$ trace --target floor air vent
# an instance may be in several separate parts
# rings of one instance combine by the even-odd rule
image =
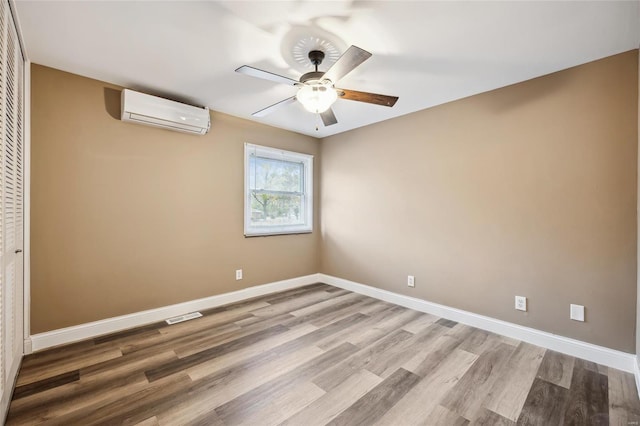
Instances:
[[[192,312],[194,313],[190,313],[176,317],[171,318],[165,320],[168,325],[172,325],[178,323],[190,320],[197,318],[202,317],[202,314],[199,312]]]

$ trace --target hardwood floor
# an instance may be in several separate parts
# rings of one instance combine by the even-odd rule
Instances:
[[[632,375],[491,333],[322,284],[317,284],[205,311],[202,318],[169,326],[163,322],[25,356],[10,409],[7,425],[41,424],[222,425],[448,425],[606,425],[639,424],[640,406]]]

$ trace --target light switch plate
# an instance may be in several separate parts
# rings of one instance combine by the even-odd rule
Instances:
[[[584,322],[584,307],[583,305],[579,305],[571,304],[570,307],[570,319],[578,321]]]

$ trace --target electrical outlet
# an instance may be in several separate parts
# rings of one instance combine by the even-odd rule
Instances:
[[[570,319],[578,321],[584,322],[584,311],[585,309],[583,305],[579,305],[571,304],[570,307]]]
[[[236,270],[235,275],[236,273],[236,280],[242,280],[243,276],[243,272],[242,269],[238,269],[240,270]]]
[[[409,275],[407,279],[407,285],[410,287],[415,287],[415,277],[410,275]]]
[[[522,296],[515,296],[515,309],[518,310],[523,311],[527,311],[527,298]]]

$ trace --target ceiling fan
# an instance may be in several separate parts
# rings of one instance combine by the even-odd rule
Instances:
[[[297,94],[251,114],[257,117],[262,117],[286,105],[298,101],[309,111],[320,115],[325,126],[336,124],[337,120],[331,108],[332,104],[339,98],[390,107],[394,106],[399,97],[335,88],[335,83],[373,55],[358,47],[352,45],[345,52],[326,72],[318,71],[318,68],[325,56],[324,52],[317,50],[313,50],[308,53],[309,60],[315,66],[315,70],[304,74],[297,80],[245,65],[239,67],[234,71],[247,75],[293,86],[299,87]]]

